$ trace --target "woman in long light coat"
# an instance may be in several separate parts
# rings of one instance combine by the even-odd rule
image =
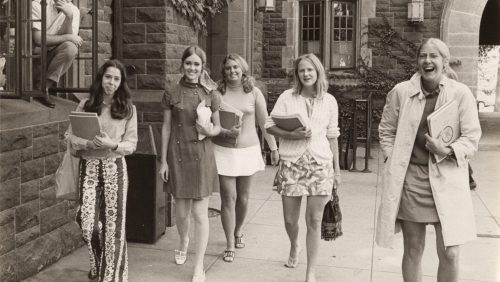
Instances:
[[[421,259],[425,244],[425,229],[427,224],[433,224],[436,231],[437,249],[439,260],[438,281],[458,281],[458,267],[459,245],[476,238],[476,231],[468,181],[468,159],[472,157],[477,148],[481,132],[475,100],[469,88],[462,83],[446,78],[450,53],[445,43],[435,37],[424,41],[418,50],[417,57],[419,71],[409,80],[396,85],[388,94],[379,128],[380,142],[386,162],[383,174],[383,192],[378,214],[376,237],[377,244],[384,247],[391,247],[394,235],[402,229],[404,241],[404,250],[402,269],[404,281],[421,281]],[[460,127],[459,138],[445,147],[441,140],[429,136],[426,116],[450,100],[455,100],[458,104]],[[437,162],[434,154],[446,159]]]

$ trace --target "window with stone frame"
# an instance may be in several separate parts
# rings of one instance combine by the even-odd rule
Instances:
[[[327,70],[334,70],[351,69],[356,68],[357,60],[357,38],[359,37],[358,10],[358,4],[357,0],[345,0],[341,1],[327,0],[319,0],[317,1],[301,1],[299,15],[299,51],[301,54],[308,53],[314,53],[321,59]]]

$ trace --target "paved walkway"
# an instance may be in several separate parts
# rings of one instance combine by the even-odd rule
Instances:
[[[375,214],[380,190],[381,153],[374,149],[370,163],[371,173],[352,172],[342,171],[344,184],[339,191],[343,215],[343,227],[344,235],[335,242],[321,242],[317,271],[318,281],[354,282],[383,282],[402,281],[400,266],[402,254],[402,237],[393,249],[378,248],[374,243]],[[248,216],[244,231],[247,247],[237,251],[235,261],[231,263],[222,262],[221,255],[225,247],[225,240],[219,217],[210,218],[210,238],[205,260],[208,281],[304,281],[305,272],[306,252],[302,249],[298,269],[288,269],[283,266],[288,254],[289,245],[283,224],[281,198],[270,190],[276,167],[268,167],[265,171],[258,174],[253,188]],[[500,281],[500,192],[498,184],[500,180],[500,151],[481,151],[472,163],[478,187],[472,194],[479,234],[479,239],[462,247],[460,281]],[[176,227],[167,228],[165,235],[154,245],[129,243],[129,281],[190,281],[191,277],[193,243],[189,248],[188,261],[184,266],[174,265],[173,252],[177,245],[178,239]],[[86,248],[81,248],[26,281],[87,281],[88,261]],[[427,244],[424,255],[423,266],[424,282],[436,281],[437,257],[434,244],[436,238],[432,227],[428,227]],[[301,221],[300,240],[305,247],[305,223],[302,215]],[[210,207],[220,208],[220,201],[217,195],[212,197]],[[363,160],[359,159],[359,167],[363,168]],[[304,214],[304,201],[301,213]]]

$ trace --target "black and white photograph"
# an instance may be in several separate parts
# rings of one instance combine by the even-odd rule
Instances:
[[[500,282],[500,31],[500,0],[0,0],[0,282],[407,282]]]

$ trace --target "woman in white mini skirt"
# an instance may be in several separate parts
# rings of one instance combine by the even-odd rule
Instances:
[[[265,99],[260,90],[254,86],[254,79],[248,75],[249,71],[247,62],[240,56],[236,54],[228,54],[221,64],[222,80],[219,86],[222,96],[222,100],[220,112],[222,129],[220,135],[213,138],[216,163],[220,181],[221,207],[221,218],[227,242],[227,246],[222,258],[226,262],[233,262],[235,254],[235,248],[245,248],[245,243],[243,237],[242,228],[247,212],[250,189],[253,176],[257,171],[264,170],[265,166],[262,156],[260,143],[256,128],[256,122],[262,131],[271,151],[271,162],[275,166],[279,159],[276,142],[273,136],[265,133],[264,124],[268,115]],[[235,123],[235,125],[224,129],[225,122],[228,124]]]

